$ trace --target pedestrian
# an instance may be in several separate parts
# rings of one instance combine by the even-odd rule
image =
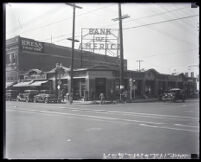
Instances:
[[[64,98],[65,92],[64,94],[64,89],[62,89],[61,92],[61,98],[64,103]]]
[[[114,93],[113,89],[110,90],[111,96],[111,103],[115,103],[113,102],[114,98]]]
[[[104,94],[102,93],[100,93],[99,97],[101,101],[100,104],[103,104],[104,102]]]
[[[126,89],[124,92],[124,103],[127,103],[128,95],[128,91]]]
[[[69,93],[67,91],[66,96],[66,100],[69,101]]]

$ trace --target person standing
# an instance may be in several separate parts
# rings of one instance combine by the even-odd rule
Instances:
[[[104,102],[104,94],[102,93],[100,93],[99,97],[101,101],[100,104],[103,104]]]
[[[110,91],[111,99],[111,103],[115,103],[113,102],[114,98],[114,92],[112,88]]]

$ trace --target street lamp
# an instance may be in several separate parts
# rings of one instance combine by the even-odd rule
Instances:
[[[74,53],[74,46],[75,38],[74,40],[75,34],[75,9],[77,8],[81,9],[83,8],[74,4],[69,3],[65,3],[68,5],[73,7],[73,20],[72,35],[72,49],[71,64],[71,70],[70,75],[71,81],[69,91],[69,101],[71,105],[73,101],[73,69]]]
[[[61,93],[60,89],[61,81],[61,63],[57,63],[56,65],[55,72],[55,87],[56,91],[57,101],[60,102],[61,100],[61,96],[60,91]]]
[[[135,88],[136,88],[135,84],[135,80],[133,80],[133,84],[134,94],[134,101],[135,99]]]

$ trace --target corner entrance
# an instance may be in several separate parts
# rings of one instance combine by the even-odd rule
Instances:
[[[96,78],[95,81],[95,98],[98,99],[99,99],[99,97],[100,93],[101,93],[105,94],[103,95],[106,96],[106,78]]]

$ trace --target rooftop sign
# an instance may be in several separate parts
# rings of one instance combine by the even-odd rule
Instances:
[[[81,48],[84,50],[88,50],[93,52],[97,51],[101,51],[101,50],[106,52],[109,51],[113,50],[117,51],[119,48],[120,47],[118,43],[118,31],[117,29],[101,28],[82,28],[81,35]]]
[[[43,44],[42,42],[38,42],[34,40],[25,38],[21,38],[20,43],[22,51],[23,50],[25,50],[37,52],[43,52],[43,47],[44,49]]]

